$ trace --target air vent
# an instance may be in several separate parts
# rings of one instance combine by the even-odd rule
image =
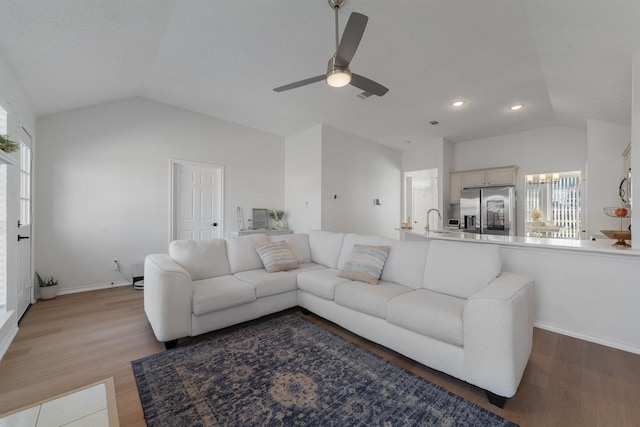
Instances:
[[[374,94],[372,93],[364,91],[356,96],[361,99],[366,99]]]

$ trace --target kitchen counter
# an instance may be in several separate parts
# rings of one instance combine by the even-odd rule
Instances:
[[[640,250],[634,249],[628,247],[612,246],[615,241],[611,239],[591,240],[583,240],[552,238],[532,237],[493,235],[471,233],[455,230],[435,230],[428,233],[415,230],[397,228],[403,234],[402,238],[405,240],[421,240],[425,239],[458,240],[462,239],[466,241],[482,243],[492,243],[507,246],[563,250],[591,252],[603,255],[607,254],[625,256],[640,258]]]

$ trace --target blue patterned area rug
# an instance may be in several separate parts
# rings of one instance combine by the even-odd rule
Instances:
[[[366,350],[295,314],[286,314],[230,330],[206,335],[206,340],[131,362],[148,426],[472,426],[516,426],[508,421]]]

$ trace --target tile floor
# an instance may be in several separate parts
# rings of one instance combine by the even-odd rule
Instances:
[[[21,410],[15,411],[0,419],[0,427],[59,427],[63,426],[70,427],[107,427],[118,426],[117,408],[114,416],[115,396],[112,379],[104,381]],[[112,405],[110,405],[110,396],[113,391]]]

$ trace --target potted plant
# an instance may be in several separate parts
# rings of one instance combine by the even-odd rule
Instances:
[[[268,214],[270,218],[274,220],[276,222],[276,226],[273,228],[277,230],[281,228],[282,228],[282,219],[283,221],[285,215],[285,211],[283,210],[269,210]]]
[[[8,139],[8,135],[2,136],[4,135],[0,135],[0,150],[1,150],[7,153],[11,153],[17,151],[19,147],[18,143],[15,142]]]
[[[40,299],[52,299],[56,297],[58,292],[58,285],[59,281],[52,276],[43,279],[36,271],[37,280],[38,282]]]

